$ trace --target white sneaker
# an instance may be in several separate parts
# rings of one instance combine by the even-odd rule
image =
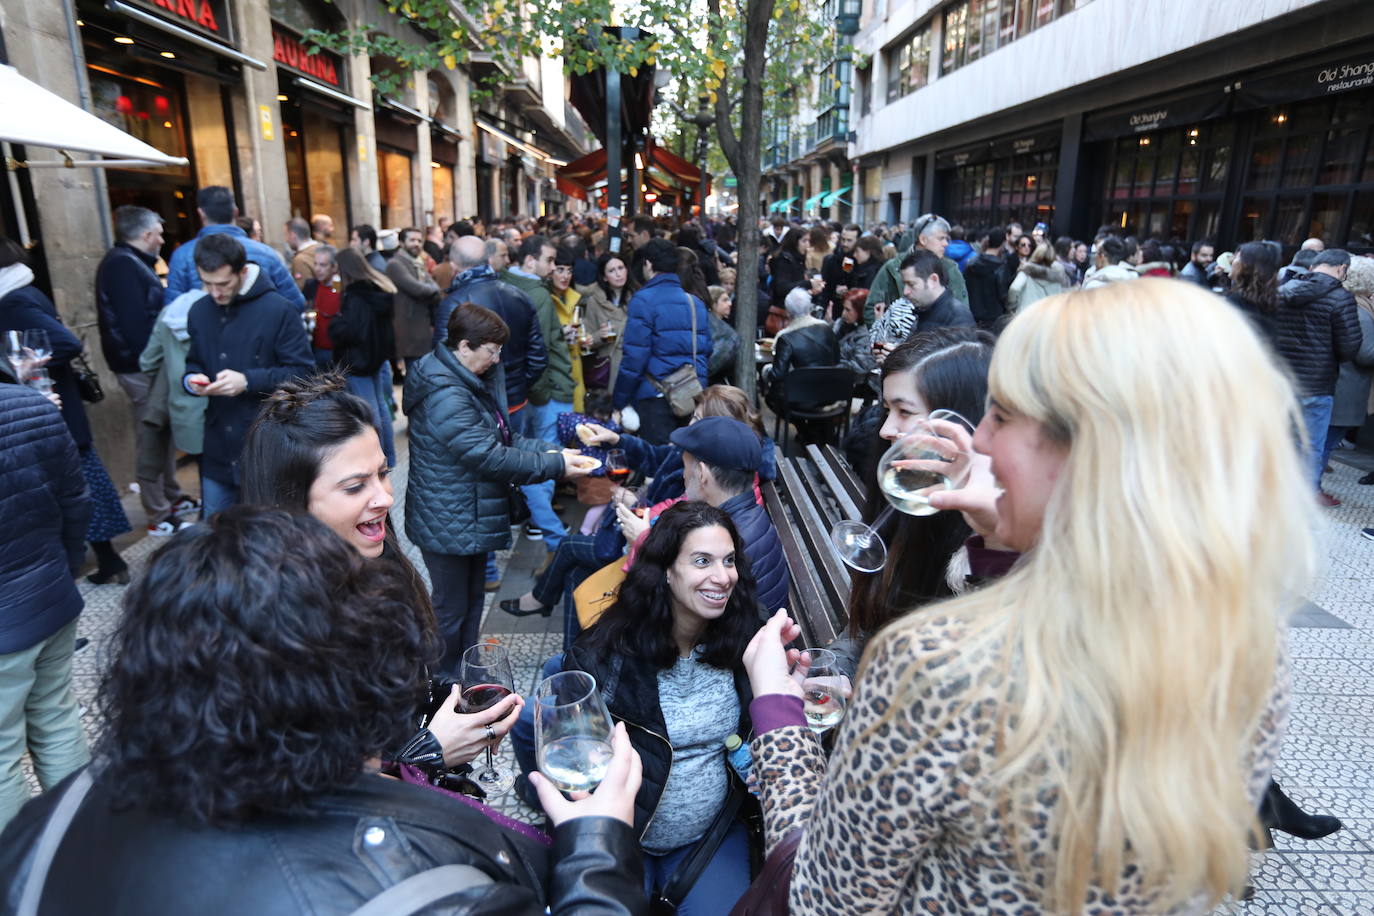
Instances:
[[[167,537],[175,534],[178,528],[172,521],[164,521],[153,525],[147,525],[147,534],[152,537]]]

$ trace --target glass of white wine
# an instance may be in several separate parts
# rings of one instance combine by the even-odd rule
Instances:
[[[843,717],[848,699],[848,692],[845,688],[847,680],[838,667],[836,656],[829,649],[809,648],[801,650],[810,663],[806,664],[799,660],[793,671],[794,677],[800,677],[803,693],[804,709],[808,725],[815,734],[822,734],[837,725]]]
[[[895,510],[916,516],[932,515],[940,510],[929,504],[929,497],[936,489],[957,489],[967,482],[972,462],[971,437],[974,426],[956,412],[940,409],[918,421],[913,430],[893,443],[880,459],[877,470],[878,486],[889,504],[871,524],[845,519],[831,529],[832,546],[846,564],[861,572],[876,572],[886,564],[887,548],[879,532]]]
[[[534,718],[538,769],[560,790],[566,792],[591,792],[604,779],[613,755],[612,742],[613,724],[593,677],[585,672],[566,670],[541,681],[534,694]]]

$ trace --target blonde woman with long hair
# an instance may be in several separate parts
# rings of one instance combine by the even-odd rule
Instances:
[[[916,912],[1196,913],[1243,889],[1248,875],[1248,846],[1258,839],[1257,805],[1269,779],[1287,716],[1286,617],[1315,565],[1315,511],[1291,431],[1302,428],[1292,388],[1244,318],[1216,296],[1174,281],[1149,280],[1045,298],[1016,316],[997,343],[989,375],[990,405],[972,441],[1003,490],[982,505],[997,543],[1023,555],[1007,575],[965,596],[913,611],[871,640],[829,765],[804,721],[799,687],[788,674],[785,644],[798,630],[781,612],[758,633],[746,654],[756,701],[754,754],[771,850],[794,828],[803,828],[790,891],[792,915]]]

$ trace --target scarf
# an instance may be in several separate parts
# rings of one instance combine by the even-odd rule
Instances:
[[[463,271],[455,277],[451,288],[463,285],[480,278],[488,277],[495,278],[495,273],[489,265],[484,263]]]
[[[22,263],[17,263],[4,268],[0,268],[0,298],[3,298],[11,293],[32,283],[34,279],[34,274],[31,268]]]

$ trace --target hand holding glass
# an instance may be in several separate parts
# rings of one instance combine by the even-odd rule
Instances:
[[[612,722],[593,677],[581,671],[566,671],[542,680],[534,695],[534,717],[537,761],[540,772],[563,792],[587,792],[595,789],[605,777],[612,758]]]
[[[958,489],[966,484],[972,463],[971,434],[974,426],[955,412],[937,410],[918,422],[915,429],[895,442],[880,459],[877,470],[878,486],[889,504],[870,526],[859,521],[845,520],[836,524],[831,532],[832,546],[846,564],[862,572],[874,572],[882,568],[887,558],[887,548],[879,532],[895,509],[916,516],[931,515],[940,510],[930,504],[930,495],[940,489]]]
[[[462,689],[460,705],[462,713],[472,714],[492,707],[513,692],[513,674],[508,654],[504,646],[492,643],[475,645],[465,651],[462,658],[460,678]],[[486,748],[485,765],[474,772],[473,777],[480,788],[491,798],[504,794],[514,785],[514,773],[507,767],[497,767],[494,762],[492,746]]]
[[[793,677],[802,684],[804,709],[808,725],[816,734],[822,734],[837,725],[843,717],[849,696],[848,679],[840,672],[835,655],[829,650],[817,648],[803,649],[793,672]]]

